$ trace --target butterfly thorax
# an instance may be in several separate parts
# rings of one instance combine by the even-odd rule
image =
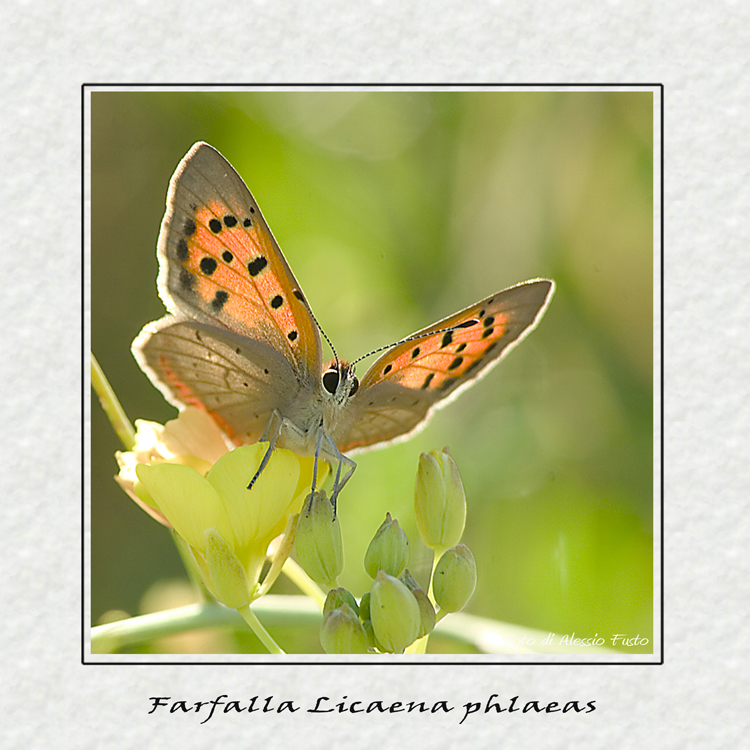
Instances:
[[[301,454],[312,455],[316,450],[321,433],[335,440],[336,435],[347,429],[348,405],[360,386],[353,367],[339,359],[324,366],[318,384],[308,398],[296,399],[280,412],[295,428],[294,432],[288,432],[280,437],[279,446],[287,447]]]

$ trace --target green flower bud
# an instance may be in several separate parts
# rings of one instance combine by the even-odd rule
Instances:
[[[420,611],[420,629],[418,637],[420,638],[430,633],[434,629],[436,622],[436,615],[435,610],[431,602],[425,593],[419,586],[417,582],[411,575],[407,569],[400,579],[408,588],[417,601]]]
[[[359,616],[359,608],[354,597],[349,591],[344,588],[336,588],[329,591],[326,598],[323,609],[323,616],[344,604],[346,604]]]
[[[409,589],[398,579],[380,570],[377,575],[371,589],[370,608],[371,621],[375,637],[387,652],[400,653],[418,637],[421,621],[419,605]]]
[[[370,592],[366,592],[366,593],[362,595],[359,606],[359,615],[362,620],[365,621],[370,619]]]
[[[364,566],[369,576],[374,579],[380,569],[395,577],[399,576],[406,566],[409,556],[409,543],[406,535],[399,525],[397,520],[393,520],[388,512],[385,520],[379,528],[367,549],[364,559]]]
[[[215,528],[205,530],[206,550],[205,558],[211,583],[218,599],[228,607],[238,609],[248,604],[251,600],[246,572],[243,566],[231,548]]]
[[[445,552],[436,565],[433,578],[433,593],[436,602],[442,610],[449,612],[456,612],[463,608],[473,593],[476,586],[476,565],[472,553],[466,545],[460,544]]]
[[[420,456],[415,488],[415,514],[420,535],[427,547],[442,549],[454,546],[459,542],[464,529],[466,514],[466,505],[465,494],[457,466],[446,450],[440,453],[434,451]]]
[[[332,609],[324,617],[320,632],[320,642],[326,654],[357,654],[366,653],[368,649],[368,640],[363,626],[356,614],[348,604],[344,603],[339,607]]]
[[[343,569],[343,545],[339,521],[330,502],[324,492],[314,492],[301,511],[296,530],[295,545],[298,561],[307,574],[317,583],[328,588],[334,587],[336,579]]]
[[[385,650],[378,642],[375,636],[371,620],[368,619],[363,621],[363,628],[365,632],[367,640],[368,646],[371,649],[376,649],[379,651],[384,652]]]

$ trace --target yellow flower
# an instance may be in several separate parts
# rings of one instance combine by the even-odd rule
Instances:
[[[290,517],[299,512],[312,482],[313,458],[301,458],[289,450],[275,449],[267,465],[249,491],[246,487],[255,474],[267,449],[267,443],[238,447],[221,457],[208,471],[205,477],[189,465],[175,463],[137,464],[135,474],[155,506],[190,551],[208,589],[220,600],[233,607],[243,606],[252,600],[270,542],[284,530]],[[247,602],[237,592],[243,588],[247,591]]]
[[[187,407],[177,417],[164,425],[144,420],[135,420],[136,432],[133,450],[114,454],[121,470],[115,479],[125,491],[137,504],[158,521],[168,526],[168,521],[155,505],[153,500],[138,479],[135,469],[138,464],[175,463],[191,466],[202,474],[206,473],[212,464],[234,447],[215,422],[207,413],[194,407]]]
[[[299,512],[311,489],[314,458],[300,458],[289,450],[275,449],[268,463],[249,490],[248,485],[255,475],[268,448],[267,442],[235,448],[210,416],[190,406],[165,425],[136,420],[137,433],[133,451],[116,453],[120,471],[116,479],[130,497],[159,522],[173,529],[178,543],[195,565],[209,591],[228,606],[239,608],[250,602],[257,593],[257,584],[270,542],[292,525],[290,519]],[[318,481],[325,480],[329,466],[321,461],[318,468]],[[281,545],[285,559],[291,545]]]

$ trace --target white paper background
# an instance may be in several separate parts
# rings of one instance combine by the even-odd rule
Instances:
[[[353,2],[208,4],[185,0],[178,3],[121,3],[106,10],[80,3],[5,2],[1,26],[4,267],[3,444],[5,448],[2,600],[4,616],[2,726],[5,747],[143,747],[284,746],[292,740],[312,749],[337,741],[363,748],[393,746],[403,740],[429,747],[471,746],[534,747],[738,747],[748,721],[743,704],[748,647],[743,630],[748,579],[746,492],[748,347],[740,324],[748,319],[748,87],[750,12],[741,3],[456,3]],[[174,82],[664,82],[666,89],[665,435],[666,439],[666,621],[664,666],[590,667],[155,667],[81,666],[80,661],[80,315],[80,139],[82,82]],[[458,705],[497,693],[506,700],[597,700],[597,711],[588,715],[476,714],[459,727],[460,708],[447,715],[221,715],[201,727],[194,716],[147,715],[151,694],[206,701],[225,693],[236,699],[271,695],[305,704],[322,695],[370,700],[448,700]]]

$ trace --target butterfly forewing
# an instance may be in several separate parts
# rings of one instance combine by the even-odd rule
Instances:
[[[160,270],[159,285],[161,295],[171,312],[179,311],[192,318],[222,326],[249,338],[265,341],[288,358],[303,376],[320,375],[321,351],[319,334],[297,282],[244,182],[221,154],[203,142],[194,146],[179,165],[171,182],[159,243]]]
[[[553,283],[547,279],[524,283],[498,293],[436,323],[390,349],[369,369],[352,404],[353,417],[345,433],[336,436],[340,449],[345,451],[397,438],[424,424],[431,408],[442,405],[486,372],[532,329],[543,313],[553,291]]]

